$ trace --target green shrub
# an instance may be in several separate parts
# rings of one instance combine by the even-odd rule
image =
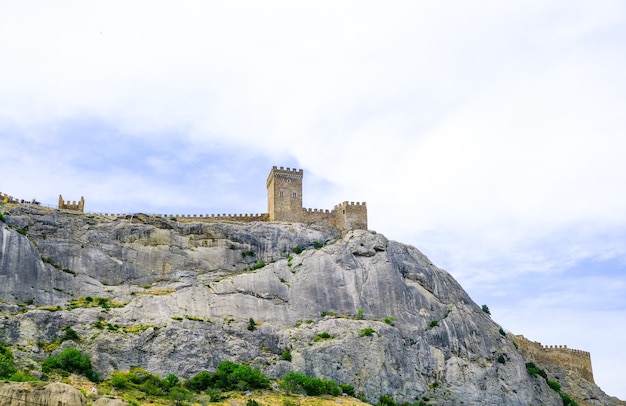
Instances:
[[[63,328],[64,334],[60,339],[61,342],[69,340],[76,341],[76,342],[80,341],[80,338],[78,334],[72,328],[68,326],[68,327]]]
[[[70,373],[75,373],[83,375],[92,381],[97,382],[99,378],[92,368],[90,358],[74,348],[66,348],[59,354],[58,358],[52,356],[47,358],[42,365],[42,372],[48,373],[54,370],[61,370]]]
[[[483,304],[481,308],[483,312],[489,315],[491,315],[490,311],[487,305],[485,304]]]
[[[364,314],[363,309],[358,309],[356,319],[359,320],[363,320],[364,318]]]
[[[160,378],[152,374],[148,374],[142,383],[139,387],[140,390],[145,393],[152,396],[163,396],[164,392]]]
[[[281,356],[281,360],[287,361],[291,362],[292,358],[291,352],[289,348],[287,348],[282,352]]]
[[[201,371],[185,382],[185,386],[189,389],[193,390],[198,392],[206,390],[211,384],[212,375],[207,371]]]
[[[432,320],[429,324],[429,328],[431,329],[437,326],[438,324],[438,320]]]
[[[17,372],[14,361],[14,356],[12,352],[9,347],[4,344],[0,344],[0,378],[5,379],[10,377]]]
[[[335,317],[336,315],[337,314],[331,311],[323,311],[320,313],[320,317],[331,316],[331,317]]]
[[[244,251],[242,251],[242,257],[254,257],[256,255],[254,251],[248,250]]]
[[[384,319],[384,321],[385,323],[391,326],[394,326],[395,324],[395,318],[393,317],[388,317]]]
[[[318,241],[314,241],[313,245],[316,250],[318,250],[324,247],[325,246],[324,242]]]
[[[339,384],[340,389],[341,387],[342,392],[349,396],[355,397],[355,390],[353,386],[348,384]]]
[[[262,260],[259,259],[254,265],[250,266],[249,270],[256,270],[262,268],[266,266],[266,263]]]
[[[256,324],[253,318],[249,318],[248,325],[247,324],[247,329],[250,331],[254,331],[256,328]]]
[[[381,395],[377,404],[377,406],[396,406],[395,400],[389,395]]]
[[[558,381],[552,380],[547,380],[547,383],[550,388],[557,392],[560,392],[561,386]]]
[[[506,363],[506,357],[502,354],[500,354],[497,359],[498,364],[499,363],[504,364]]]
[[[293,251],[295,254],[299,254],[303,252],[303,250],[299,245],[295,245],[297,246],[294,246]]]
[[[569,397],[568,395],[561,392],[559,392],[559,394],[563,402],[563,405],[566,406],[578,406],[577,402],[576,402]]]
[[[532,362],[525,363],[527,371],[530,375],[534,377],[539,376],[537,375],[544,377],[542,378],[547,379],[547,375],[545,371],[538,367]]]
[[[260,370],[256,369],[229,361],[224,361],[219,364],[217,370],[213,373],[204,371],[197,374],[184,384],[188,388],[197,391],[205,391],[209,388],[227,391],[234,390],[245,391],[253,389],[264,389],[269,387],[269,380]]]
[[[179,380],[179,379],[175,374],[171,373],[169,373],[163,381],[163,386],[167,389],[173,388],[174,387],[178,384]]]
[[[323,332],[316,335],[313,341],[316,342],[320,341],[321,340],[335,338],[332,336],[327,332]]]
[[[326,380],[319,378],[310,377],[298,372],[288,372],[283,379],[283,384],[286,389],[291,392],[304,393],[309,396],[317,396],[327,394],[335,396],[341,395],[342,391],[341,387],[335,382],[331,380]]]
[[[175,405],[190,404],[193,398],[193,394],[187,390],[178,386],[170,388],[168,398],[172,400]]]
[[[258,401],[252,399],[248,399],[245,405],[246,406],[261,406],[261,404],[257,402]]]
[[[500,327],[499,332],[502,336],[506,336],[506,333],[502,327]]]
[[[373,328],[369,327],[366,327],[359,332],[359,337],[372,336],[374,332],[375,332]]]
[[[34,382],[38,379],[34,377],[28,373],[27,372],[23,372],[17,371],[9,377],[8,381],[19,382]]]
[[[121,389],[126,388],[129,386],[129,382],[128,373],[126,373],[119,371],[114,371],[109,380],[110,384],[115,388]]]

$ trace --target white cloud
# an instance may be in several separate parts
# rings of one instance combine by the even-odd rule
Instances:
[[[476,299],[497,300],[493,316],[511,300],[511,309],[520,304],[512,293],[522,289],[537,306],[556,306],[540,294],[519,286],[525,280],[558,273],[566,283],[552,292],[574,307],[586,300],[572,285],[589,283],[570,270],[590,261],[611,261],[600,282],[620,280],[614,270],[623,270],[626,195],[621,190],[626,181],[626,119],[624,115],[626,77],[624,49],[626,6],[621,1],[533,1],[516,4],[490,1],[466,2],[397,2],[392,4],[364,1],[297,3],[290,2],[186,3],[93,1],[12,3],[0,5],[0,160],[11,175],[4,176],[0,191],[29,199],[34,196],[54,204],[59,193],[72,200],[84,195],[89,207],[106,211],[174,211],[260,212],[265,210],[264,182],[271,164],[305,168],[305,205],[324,209],[344,200],[368,202],[370,226],[391,238],[414,244],[457,277]],[[523,307],[505,321],[534,333],[543,328],[558,336],[563,330],[544,323],[537,329],[525,317],[540,307]],[[626,398],[616,381],[603,389]],[[592,336],[579,347],[596,345]],[[599,359],[606,346],[593,348]]]

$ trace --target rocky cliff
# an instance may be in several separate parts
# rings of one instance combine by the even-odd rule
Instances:
[[[103,376],[138,365],[155,374],[188,377],[200,371],[214,369],[220,361],[229,360],[256,365],[275,378],[291,370],[350,384],[375,402],[381,394],[389,394],[399,401],[428,400],[429,404],[524,405],[562,405],[561,398],[544,380],[530,375],[525,368],[526,359],[510,338],[501,334],[499,326],[472,301],[457,282],[416,249],[370,231],[353,231],[341,236],[334,229],[282,223],[185,223],[142,215],[108,218],[20,205],[4,207],[4,221],[0,226],[0,341],[11,345],[22,367],[37,371],[50,343],[62,337],[67,326],[77,332],[81,341],[64,341],[57,350],[71,345],[90,355],[95,369]],[[615,404],[599,390],[593,396],[601,404]],[[291,349],[291,361],[280,360],[284,349]]]

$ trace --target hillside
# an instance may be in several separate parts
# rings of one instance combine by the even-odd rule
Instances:
[[[0,240],[0,341],[11,347],[19,367],[38,376],[44,358],[73,346],[90,356],[95,371],[104,377],[137,366],[162,377],[173,374],[186,379],[203,370],[213,371],[221,361],[232,361],[260,368],[267,375],[278,379],[291,370],[348,384],[374,404],[383,395],[390,395],[398,402],[422,402],[433,405],[530,405],[563,405],[563,400],[547,381],[528,372],[526,362],[533,361],[549,372],[549,380],[559,380],[578,404],[606,405],[623,403],[604,394],[596,385],[558,365],[544,365],[528,356],[480,307],[476,305],[451,275],[435,266],[416,248],[386,239],[382,234],[357,229],[341,235],[333,228],[292,223],[212,223],[184,222],[139,214],[125,217],[107,217],[21,205],[3,205]],[[69,326],[80,339],[61,341]],[[291,360],[280,359],[285,350],[290,350]]]

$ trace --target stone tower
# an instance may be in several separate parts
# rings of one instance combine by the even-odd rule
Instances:
[[[303,209],[302,191],[303,173],[302,168],[300,170],[273,166],[267,179],[268,205],[269,221],[276,221],[297,222],[302,221]]]

